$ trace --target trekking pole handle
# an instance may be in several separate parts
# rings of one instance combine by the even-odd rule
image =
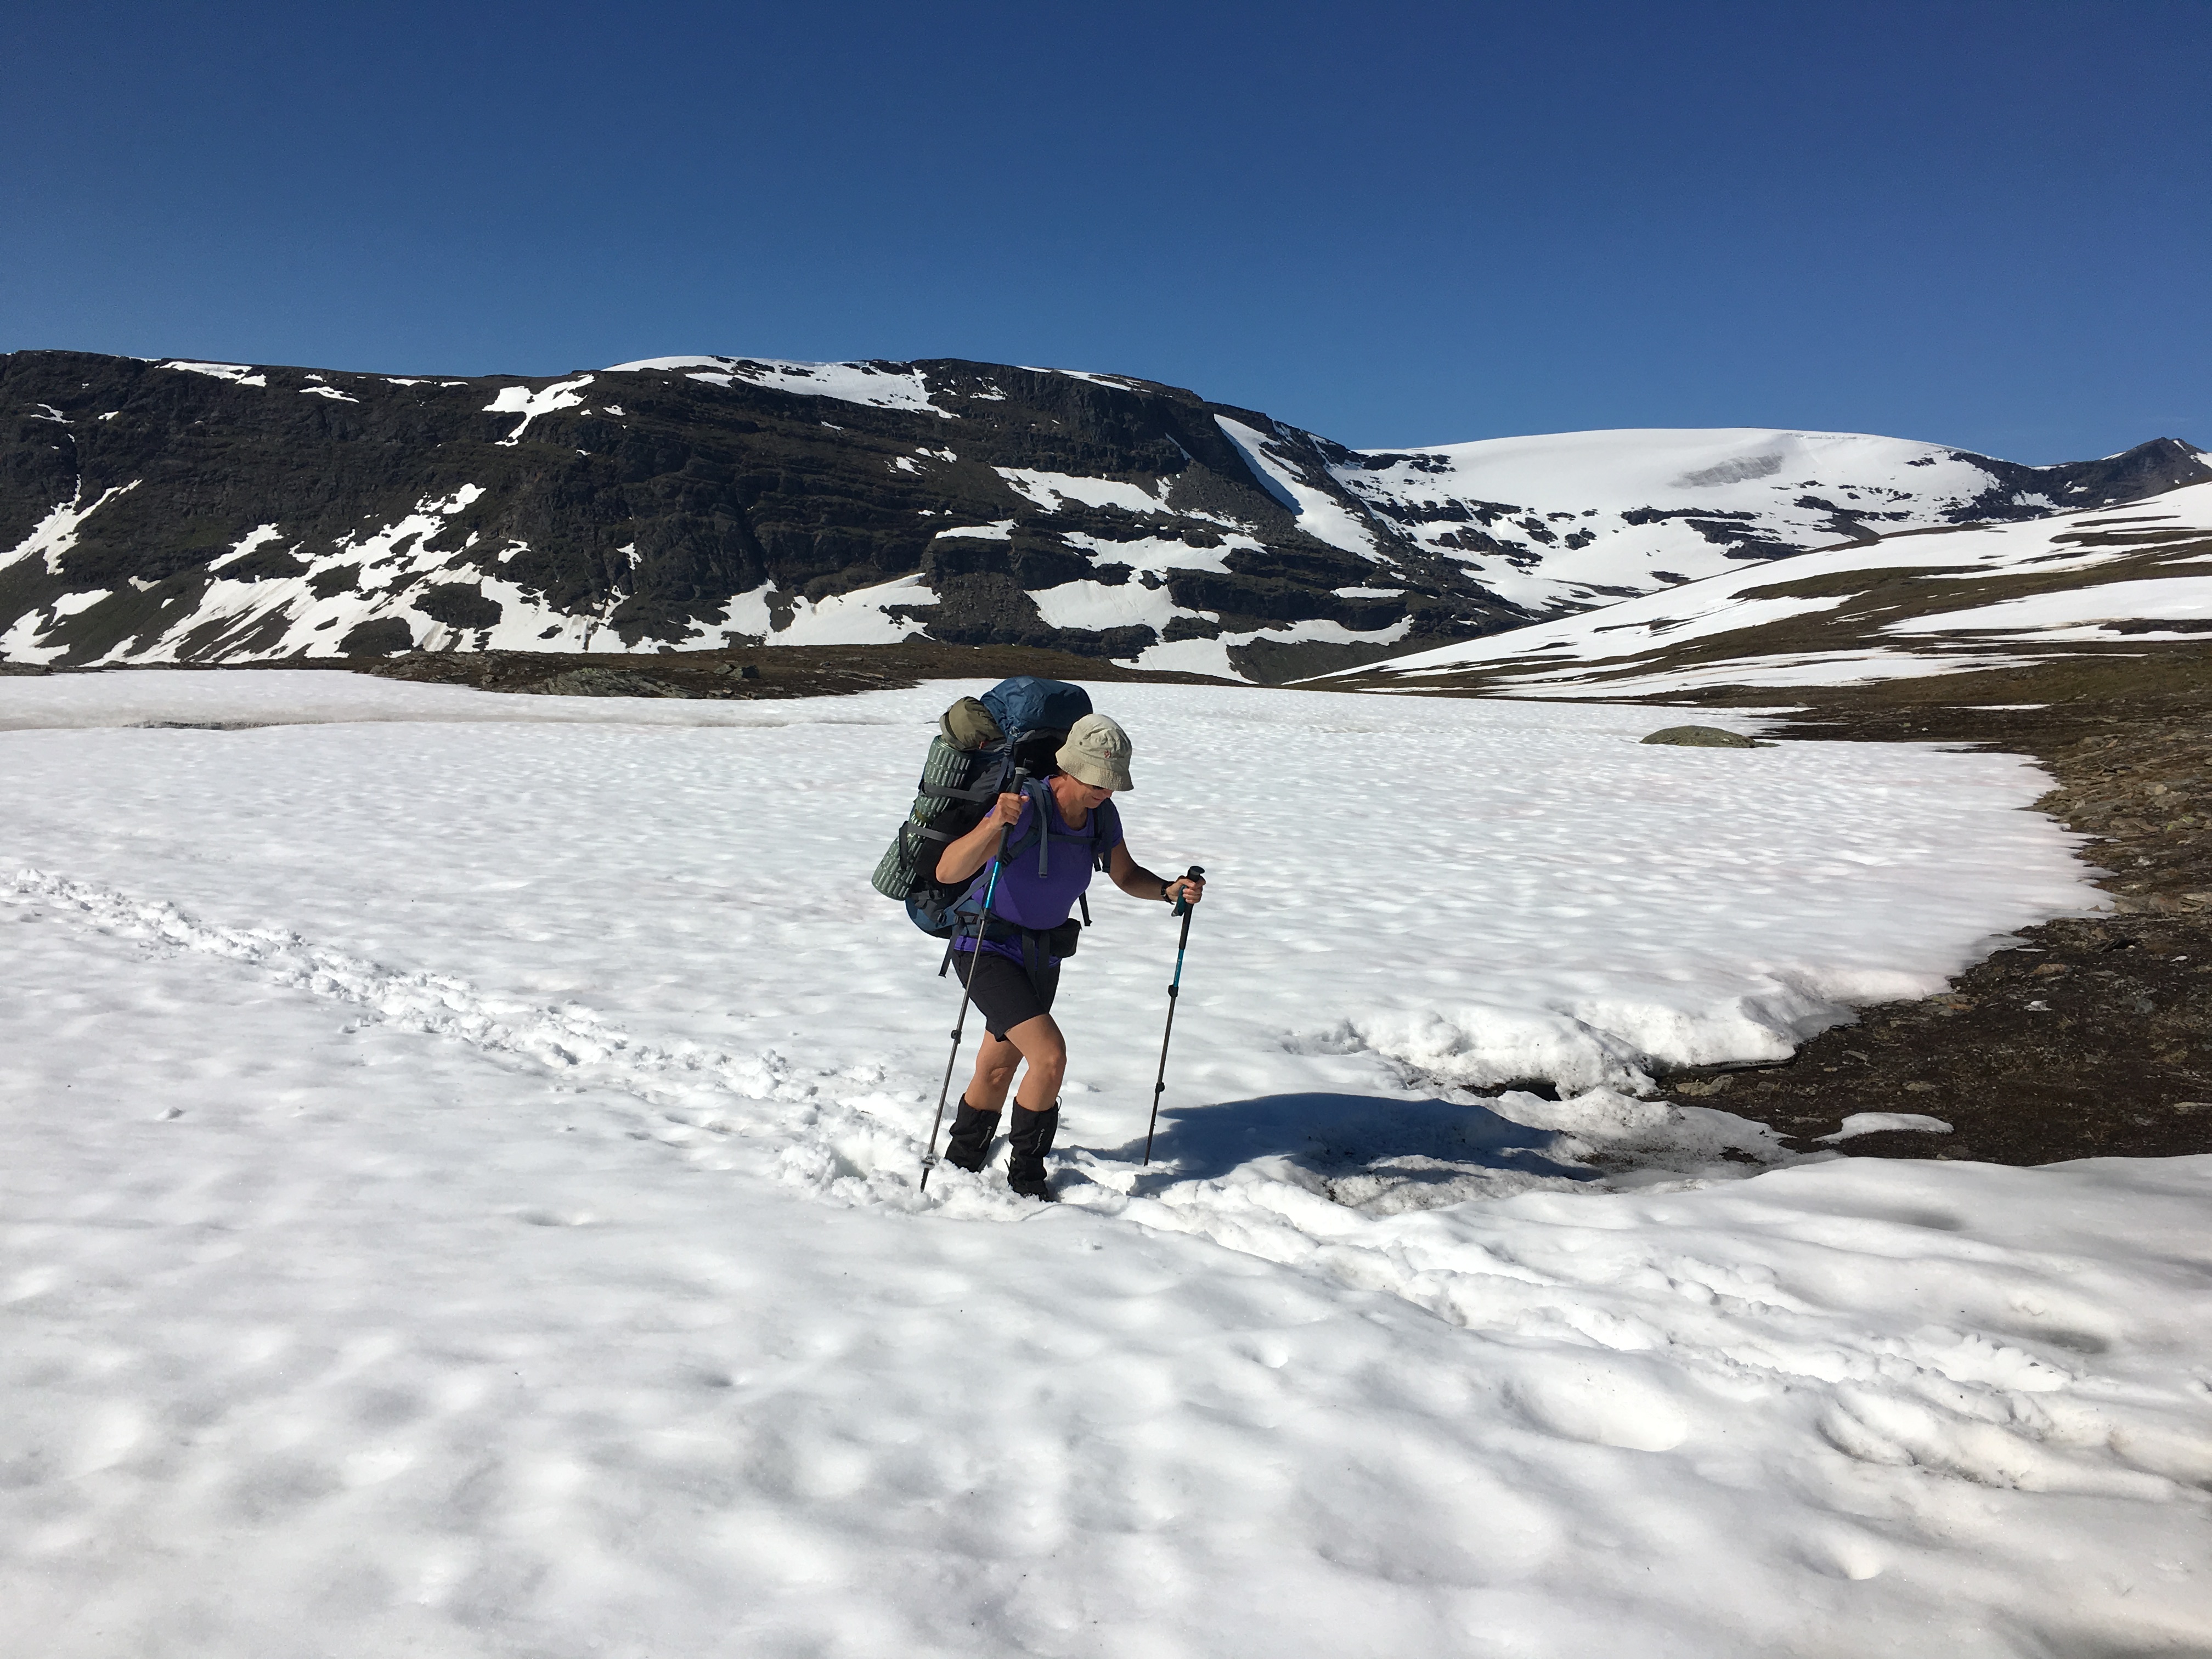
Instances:
[[[1179,896],[1170,915],[1183,916],[1191,908],[1188,893]],[[1204,874],[1203,867],[1193,864],[1185,872],[1185,879],[1202,880]]]

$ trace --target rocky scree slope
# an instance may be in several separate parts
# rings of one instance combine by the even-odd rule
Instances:
[[[952,644],[1024,646],[1269,681],[1527,622],[1448,558],[1403,537],[1335,482],[1316,440],[1265,416],[1148,382],[957,362],[815,365],[674,357],[554,379],[431,379],[24,351],[0,358],[0,657],[30,663],[220,662],[433,650],[616,651],[895,642],[915,635]]]
[[[1903,441],[1758,431],[1598,433],[1364,454],[1256,413],[1139,380],[967,362],[802,364],[720,357],[663,358],[556,378],[422,378],[54,352],[0,356],[0,659],[22,663],[231,662],[433,651],[611,652],[933,641],[1057,650],[1140,666],[1282,681],[1501,631],[1751,559],[1767,560],[1895,523],[2026,516],[2212,475],[2195,450],[2167,440],[2077,467],[2030,469]]]

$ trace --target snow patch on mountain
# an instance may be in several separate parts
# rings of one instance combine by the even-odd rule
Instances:
[[[295,544],[285,550],[300,569],[296,575],[226,575],[285,538],[274,525],[258,526],[208,566],[212,579],[189,610],[120,641],[100,659],[101,664],[194,661],[204,650],[250,641],[258,654],[331,653],[350,629],[364,623],[396,620],[408,628],[413,645],[431,649],[465,642],[475,648],[539,649],[542,630],[557,625],[563,634],[590,633],[597,619],[551,612],[541,599],[490,573],[466,572],[474,588],[501,609],[499,622],[478,630],[439,623],[413,607],[432,578],[474,543],[473,535],[458,548],[434,546],[451,527],[451,519],[483,495],[480,486],[465,483],[447,497],[422,499],[411,514],[362,535],[344,537],[318,555]],[[358,566],[346,580],[333,586],[334,576]],[[4,654],[26,655],[10,644]]]
[[[1045,623],[1053,628],[1103,630],[1139,623],[1163,631],[1179,617],[1196,616],[1218,623],[1218,615],[1188,611],[1176,604],[1165,586],[1152,586],[1132,580],[1114,586],[1085,578],[1031,592],[1030,596]]]
[[[925,630],[920,623],[890,614],[891,606],[927,607],[939,602],[918,574],[818,600],[795,599],[788,623],[774,635],[778,643],[798,646],[896,644]]]
[[[817,601],[800,596],[782,597],[770,582],[732,598],[720,621],[698,629],[685,644],[690,649],[711,649],[771,640],[782,646],[892,645],[926,631],[922,624],[892,613],[895,608],[925,608],[939,602],[917,574]]]
[[[1375,529],[1336,497],[1312,485],[1297,464],[1285,453],[1284,441],[1225,416],[1216,416],[1216,423],[1237,449],[1255,477],[1297,520],[1299,528],[1320,541],[1366,558],[1377,559],[1380,551]]]
[[[261,547],[282,539],[282,531],[273,522],[257,526],[233,545],[230,550],[210,562],[208,567],[210,573],[219,573],[228,567],[238,562]]]
[[[932,403],[926,377],[920,370],[882,362],[808,362],[716,356],[668,356],[614,365],[606,374],[665,370],[686,373],[691,380],[726,387],[740,382],[775,391],[830,398],[876,408],[929,414],[952,420],[957,415]]]
[[[103,507],[138,487],[139,480],[106,489],[89,507],[82,506],[82,482],[81,476],[70,501],[54,507],[19,544],[0,556],[0,570],[37,557],[45,575],[59,575],[64,558],[76,545],[83,523]],[[64,646],[43,641],[60,622],[106,599],[112,590],[96,589],[64,595],[20,613],[0,635],[0,660],[43,664],[62,654]]]
[[[88,507],[82,505],[82,483],[81,479],[68,501],[56,505],[22,541],[0,556],[0,570],[31,557],[42,556],[46,574],[60,574],[62,559],[75,545],[82,524],[107,503],[137,488],[139,480],[106,489]]]
[[[534,391],[525,385],[502,388],[485,408],[486,413],[520,413],[524,418],[501,443],[504,446],[516,445],[534,419],[557,411],[582,404],[581,389],[592,384],[594,377],[587,374],[571,380],[558,382]]]
[[[1160,575],[1173,569],[1226,573],[1228,556],[1234,551],[1263,551],[1261,544],[1250,536],[1233,535],[1223,538],[1218,546],[1198,547],[1172,538],[1150,537],[1131,541],[1112,541],[1079,532],[1066,532],[1060,538],[1066,544],[1093,555],[1102,563],[1126,563],[1135,574]]]
[[[1119,390],[1142,386],[1146,383],[1133,377],[1108,374],[1056,368],[1030,368],[1030,372],[1058,375]]]
[[[161,364],[162,368],[210,376],[238,385],[264,388],[268,385],[265,375],[254,371],[250,366],[172,359]]]
[[[1048,512],[1058,511],[1067,501],[1091,507],[1118,507],[1140,516],[1162,512],[1172,480],[1158,479],[1152,487],[1113,479],[1000,466],[994,469],[1018,494]]]

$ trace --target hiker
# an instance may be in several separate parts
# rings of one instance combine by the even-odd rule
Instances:
[[[1058,986],[1060,957],[1073,949],[1070,914],[1101,864],[1121,891],[1147,902],[1200,901],[1204,880],[1189,877],[1164,878],[1136,863],[1123,841],[1111,796],[1133,788],[1128,767],[1133,747],[1124,730],[1109,717],[1091,713],[1074,721],[1047,775],[1015,793],[1001,793],[975,829],[944,845],[933,873],[940,884],[964,883],[980,906],[1003,832],[1005,849],[988,908],[994,922],[979,945],[971,932],[953,939],[953,960],[988,1031],[947,1141],[946,1160],[972,1172],[982,1170],[1016,1069],[1026,1062],[1010,1130],[1009,1186],[1018,1194],[1049,1201],[1055,1196],[1046,1180],[1043,1159],[1053,1146],[1066,1058],[1064,1036],[1049,1013]]]

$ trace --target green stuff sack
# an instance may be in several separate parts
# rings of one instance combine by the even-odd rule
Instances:
[[[940,734],[943,741],[957,750],[969,752],[994,748],[1005,743],[1005,734],[985,705],[975,697],[963,697],[955,702],[940,718]]]
[[[1009,759],[1004,732],[979,700],[964,696],[946,710],[925,758],[919,788],[907,817],[875,868],[871,883],[884,896],[902,901],[932,884],[929,878],[945,844],[973,829],[997,793]]]

